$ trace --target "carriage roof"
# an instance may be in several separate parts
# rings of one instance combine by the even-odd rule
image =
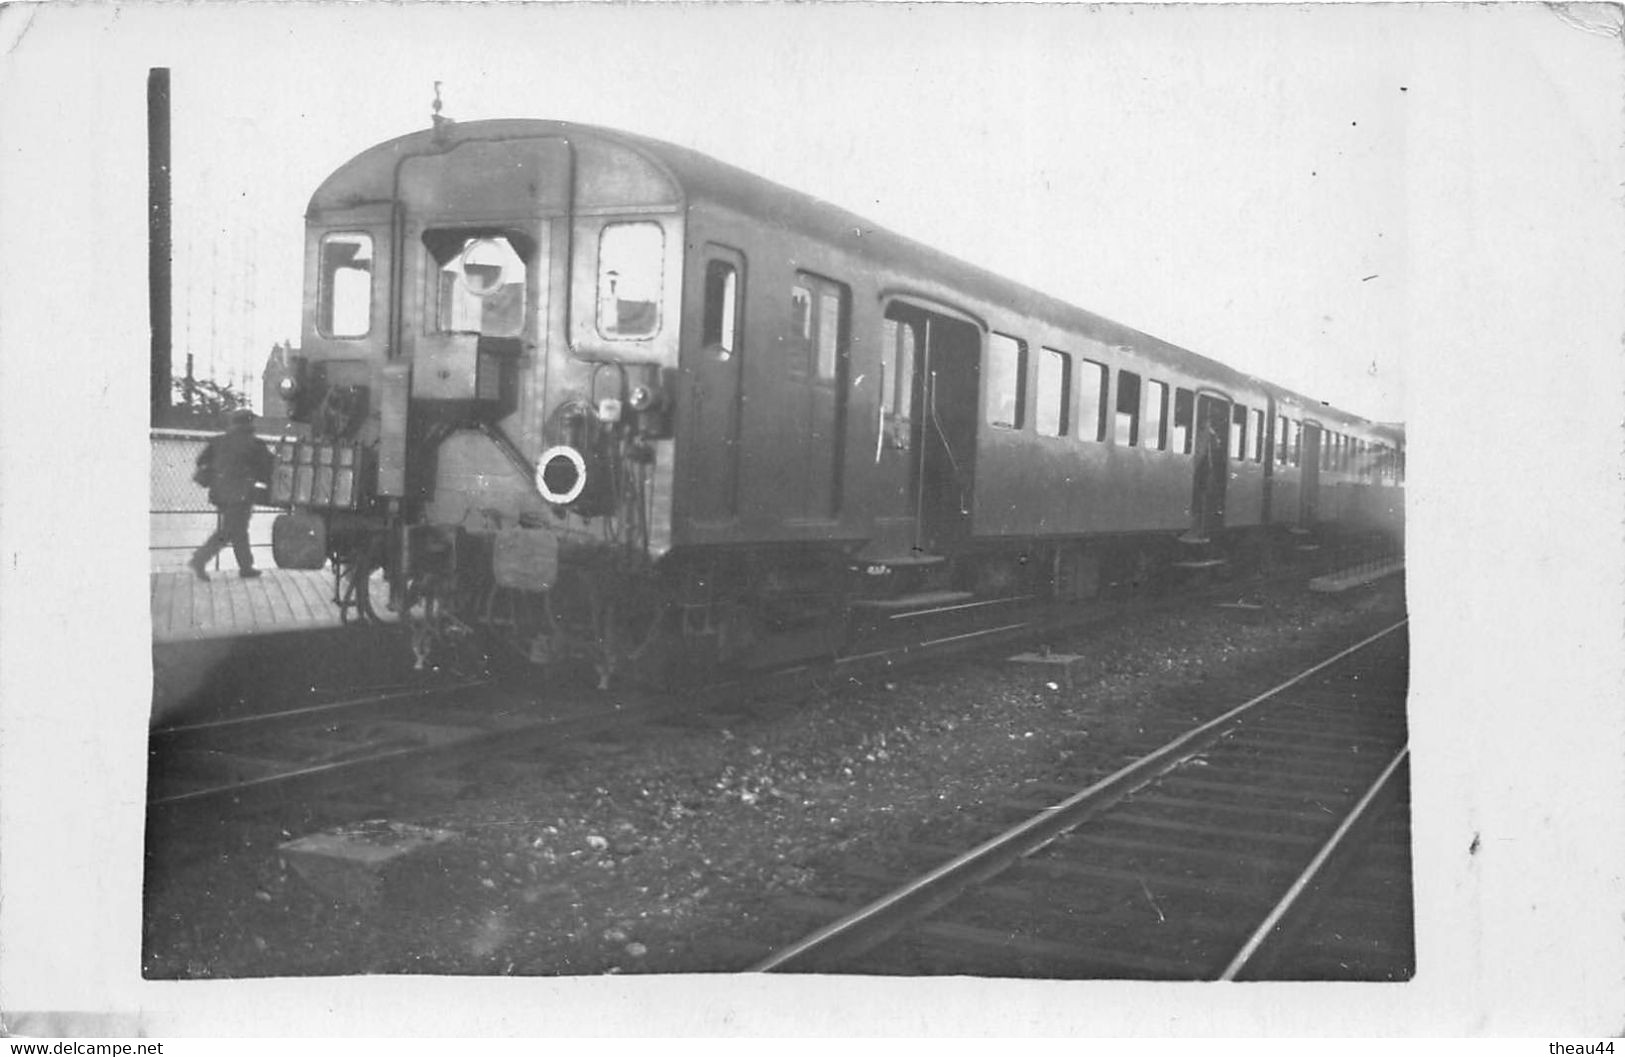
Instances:
[[[366,149],[329,176],[312,196],[307,216],[314,217],[327,210],[389,200],[397,164],[412,154],[444,150],[468,141],[541,138],[592,139],[629,150],[654,163],[670,177],[686,203],[707,202],[743,215],[760,217],[777,228],[832,245],[883,268],[916,276],[979,302],[993,304],[1064,330],[1082,331],[1108,345],[1125,346],[1180,371],[1205,378],[1220,388],[1264,391],[1281,400],[1325,412],[1341,421],[1365,424],[1375,431],[1386,428],[1225,364],[1095,314],[890,231],[844,209],[693,150],[637,134],[570,122],[538,119],[497,119],[447,123],[440,128],[417,131]]]

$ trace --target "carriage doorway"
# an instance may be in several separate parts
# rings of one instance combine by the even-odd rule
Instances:
[[[970,525],[981,350],[980,328],[964,320],[912,304],[894,301],[885,312],[887,336],[878,456],[883,476],[894,481],[899,526],[905,529],[908,550],[915,555],[941,554],[969,535]]]
[[[1231,416],[1229,399],[1204,393],[1198,396],[1196,416],[1193,490],[1191,504],[1191,534],[1198,539],[1207,539],[1224,525],[1226,490],[1229,475],[1228,462],[1228,440]]]

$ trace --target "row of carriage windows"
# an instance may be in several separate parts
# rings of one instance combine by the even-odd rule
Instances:
[[[1028,394],[1029,348],[1024,340],[996,331],[988,334],[983,383],[986,423],[997,428],[1024,430],[1029,421],[1037,434],[1101,443],[1111,436],[1118,445],[1190,454],[1196,451],[1196,392],[1119,368],[1115,403],[1109,406],[1111,370],[1106,364],[1046,346],[1039,347],[1034,392]],[[799,355],[790,364],[791,374],[826,381],[837,379],[847,356],[849,289],[841,283],[799,271],[790,289],[791,332],[811,360],[805,368]],[[1265,410],[1231,403],[1227,437],[1218,438],[1231,460],[1263,463],[1272,438],[1272,460],[1283,466],[1301,466],[1304,455],[1303,421],[1282,414],[1275,417],[1276,436],[1269,438]],[[880,354],[880,399],[884,422],[907,423],[914,413],[913,374],[924,340],[916,323],[889,317],[883,319]],[[735,350],[740,276],[733,262],[712,258],[706,268],[701,331],[703,344],[730,355]],[[1321,434],[1319,468],[1387,482],[1403,481],[1402,457],[1391,447],[1329,430]]]
[[[1039,435],[1101,443],[1110,435],[1117,445],[1190,454],[1196,449],[1196,394],[1119,368],[1115,401],[1110,406],[1109,366],[1047,345],[1039,348],[1035,384],[1028,393],[1029,345],[1011,334],[989,332],[984,376],[985,420],[992,427],[1019,430],[1030,424]],[[422,238],[436,266],[431,285],[432,322],[437,331],[508,337],[520,335],[525,316],[529,265],[537,247],[521,235],[500,231],[430,230]],[[644,341],[660,331],[665,242],[663,227],[653,220],[607,223],[598,234],[597,327],[602,338]],[[798,271],[789,290],[791,334],[796,340],[789,368],[791,375],[833,384],[843,375],[848,342],[850,291],[843,283]],[[373,238],[364,232],[343,232],[324,235],[319,248],[318,326],[323,335],[338,338],[366,337],[372,327]],[[922,339],[914,323],[886,318],[882,335],[880,395],[883,410],[893,421],[907,421],[913,413],[913,374]],[[734,261],[712,258],[706,265],[701,326],[702,344],[731,356],[738,345],[740,274]],[[1400,460],[1391,447],[1328,430],[1321,433],[1318,468],[1386,481],[1403,480]],[[1266,450],[1265,411],[1233,403],[1225,442],[1229,459],[1263,463]],[[1303,424],[1283,414],[1276,417],[1273,458],[1282,466],[1302,464]]]
[[[1191,454],[1196,450],[1196,393],[1119,368],[1115,401],[1108,410],[1110,367],[1048,346],[1040,347],[1029,413],[1027,343],[996,331],[989,336],[986,377],[985,421],[994,428],[1025,430],[1030,416],[1033,430],[1041,436],[1072,437],[1088,442],[1106,442],[1109,432],[1116,445]],[[1330,472],[1353,473],[1363,479],[1397,481],[1402,471],[1391,447],[1326,429],[1322,434],[1317,467]],[[1265,410],[1231,403],[1227,437],[1220,438],[1231,460],[1262,463],[1266,456],[1267,427]],[[1272,459],[1282,466],[1300,466],[1303,459],[1303,422],[1277,414]]]

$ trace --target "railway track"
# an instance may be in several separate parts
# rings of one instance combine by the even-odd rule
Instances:
[[[708,707],[726,709],[742,699],[773,697],[787,703],[836,679],[879,671],[894,671],[972,651],[993,648],[1122,616],[1122,606],[1082,607],[1047,603],[1030,596],[1015,595],[875,615],[856,638],[867,646],[838,657],[754,673],[743,678],[713,683],[677,696],[632,692],[563,691],[545,704],[502,689],[489,678],[462,679],[268,712],[246,709],[153,728],[149,738],[149,809],[156,812],[247,810],[289,802],[416,769],[426,770],[598,733],[708,701]],[[1190,596],[1146,601],[1151,608],[1188,604]]]
[[[800,895],[780,901],[783,912],[829,922],[752,966],[757,971],[1074,978],[1225,979],[1268,978],[1406,978],[1411,970],[1405,714],[1408,650],[1405,621],[1401,621],[1102,777],[1090,776],[1085,789],[1058,783],[1045,790],[1064,797],[1053,803],[1014,802],[999,806],[1004,817],[986,819],[991,834],[967,852],[922,841],[902,850],[906,861],[933,859],[940,864],[900,883],[886,870],[855,866],[842,881],[849,893],[867,888],[881,893],[866,901]],[[1376,870],[1383,884],[1339,888],[1339,882],[1359,869]],[[1362,945],[1361,931],[1377,933],[1402,918],[1396,938]]]
[[[565,738],[580,737],[667,708],[651,697],[625,697],[611,709],[598,700],[568,700],[545,705],[505,691],[484,678],[375,694],[276,712],[240,715],[155,728],[149,735],[149,812],[171,815],[200,810],[215,812],[244,811],[308,799],[339,788],[389,779],[400,774],[448,767],[502,753],[522,751]]]
[[[629,691],[565,690],[544,703],[505,691],[491,679],[467,679],[273,711],[248,710],[155,727],[149,734],[149,811],[171,814],[200,810],[222,812],[250,810],[283,804],[412,771],[438,769],[493,755],[519,752],[652,719],[708,699],[708,707],[726,710],[739,700],[776,693],[784,700],[816,688],[831,677],[876,669],[894,669],[1001,641],[1050,625],[1030,613],[992,627],[932,631],[933,636],[815,665],[799,665],[705,686],[678,696]]]

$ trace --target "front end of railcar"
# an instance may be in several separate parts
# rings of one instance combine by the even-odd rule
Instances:
[[[663,618],[653,570],[670,543],[673,428],[670,397],[677,361],[684,207],[678,185],[659,165],[624,144],[556,123],[501,121],[438,126],[367,150],[331,176],[314,195],[307,216],[304,320],[300,355],[282,392],[298,432],[279,444],[272,500],[288,508],[274,530],[279,564],[310,567],[331,562],[344,611],[363,619],[406,620],[420,667],[441,650],[495,638],[532,663],[584,656],[597,666],[601,680],[640,660]],[[388,607],[373,603],[374,573],[388,585]]]

